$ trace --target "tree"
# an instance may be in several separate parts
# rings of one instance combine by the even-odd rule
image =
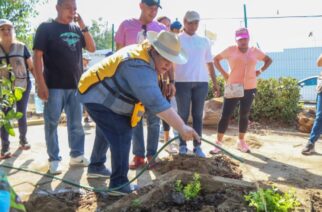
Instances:
[[[35,6],[40,3],[44,3],[48,1],[46,0],[1,0],[0,3],[0,18],[4,18],[9,20],[12,21],[15,27],[15,31],[16,33],[17,39],[23,42],[30,48],[32,45],[32,37],[33,33],[31,30],[30,22],[30,18],[35,17],[39,13],[35,10]]]
[[[91,33],[96,44],[96,46],[97,50],[106,49],[111,49],[112,45],[112,36],[113,38],[112,32],[108,27],[108,22],[103,20],[104,19],[100,18],[97,20],[92,20],[92,24],[89,30]]]

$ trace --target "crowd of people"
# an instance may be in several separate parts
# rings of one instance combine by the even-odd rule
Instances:
[[[239,132],[237,148],[244,153],[251,151],[245,138],[251,106],[256,94],[257,78],[260,74],[267,70],[272,62],[271,58],[257,48],[249,46],[250,35],[247,28],[236,29],[235,36],[236,44],[230,46],[214,57],[211,52],[211,43],[207,38],[197,33],[201,18],[199,13],[192,10],[185,13],[182,24],[178,19],[172,22],[170,18],[165,16],[156,19],[158,11],[161,7],[160,0],[142,0],[139,4],[140,13],[139,17],[124,20],[120,25],[115,36],[117,51],[92,67],[87,67],[90,56],[82,53],[84,49],[91,53],[96,50],[95,43],[81,16],[77,12],[76,0],[58,0],[56,5],[57,15],[56,19],[44,22],[37,28],[33,48],[33,61],[29,51],[24,44],[16,40],[13,23],[5,19],[0,19],[0,62],[12,65],[16,80],[15,85],[25,89],[22,99],[17,102],[16,107],[18,111],[23,113],[23,118],[19,119],[20,146],[24,149],[30,148],[27,138],[26,110],[31,86],[30,73],[35,77],[38,95],[44,102],[44,127],[50,174],[58,174],[62,173],[57,128],[62,111],[66,113],[71,166],[88,166],[87,178],[110,178],[109,188],[115,188],[129,182],[127,175],[129,169],[137,169],[149,162],[149,168],[155,168],[152,158],[157,152],[161,128],[163,140],[167,142],[170,138],[170,125],[179,135],[179,145],[170,145],[167,150],[170,153],[187,154],[189,150],[187,141],[193,140],[192,152],[198,157],[206,157],[200,140],[203,126],[202,120],[204,104],[208,91],[208,82],[212,80],[214,97],[224,96],[224,101],[222,115],[218,126],[216,144],[223,145],[223,138],[234,110],[239,104]],[[318,88],[317,117],[308,143],[302,153],[311,154],[314,150],[314,142],[320,137],[322,120],[321,79]],[[92,119],[96,125],[96,134],[90,160],[84,158],[84,143],[85,139],[82,120],[85,111],[85,123]],[[2,126],[1,131],[1,159],[10,157],[8,132]],[[216,78],[215,67],[226,80],[225,91],[222,95]],[[136,189],[136,185],[130,185],[112,192],[111,195],[125,195]],[[111,152],[111,170],[105,166],[107,150]],[[228,61],[230,70],[225,70],[221,64],[222,59]],[[147,129],[146,141],[144,140],[143,121],[146,121]],[[187,125],[190,112],[192,117],[192,127]],[[215,148],[209,152],[215,154],[220,153],[220,148]],[[257,61],[263,61],[263,67],[256,69]],[[129,156],[131,145],[134,157],[130,160]],[[2,108],[6,114],[11,108]],[[322,65],[322,59],[318,59],[318,66]]]

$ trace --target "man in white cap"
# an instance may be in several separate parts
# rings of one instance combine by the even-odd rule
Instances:
[[[175,70],[176,100],[177,101],[178,113],[185,123],[187,123],[190,111],[190,105],[192,106],[191,111],[194,130],[200,135],[202,134],[202,121],[204,102],[208,92],[208,88],[209,74],[214,86],[214,96],[219,95],[219,89],[216,83],[216,79],[215,72],[212,60],[211,48],[209,40],[206,38],[196,34],[199,25],[200,17],[196,11],[187,11],[184,17],[184,31],[179,35],[179,39],[185,52],[187,52],[189,59],[186,64],[177,64]],[[179,154],[186,155],[188,150],[185,139],[180,136],[180,141]],[[205,155],[201,149],[199,142],[194,141],[194,147],[193,152],[200,157],[205,157]]]
[[[96,124],[96,136],[94,146],[88,171],[88,177],[110,177],[110,188],[115,188],[129,182],[127,177],[129,166],[129,154],[133,127],[140,122],[140,118],[143,114],[142,105],[150,111],[168,123],[177,130],[183,138],[187,140],[191,139],[200,140],[198,135],[193,129],[186,125],[163,96],[158,84],[158,76],[170,70],[174,63],[184,64],[188,59],[182,50],[178,38],[172,33],[162,30],[159,34],[155,32],[147,32],[147,41],[141,44],[131,45],[116,52],[116,53],[90,68],[87,72],[82,75],[78,88],[80,101],[86,106],[88,112]],[[135,190],[134,186],[131,185],[110,193],[110,195],[124,195]],[[106,153],[109,146],[111,151],[112,174],[105,166],[106,158]]]

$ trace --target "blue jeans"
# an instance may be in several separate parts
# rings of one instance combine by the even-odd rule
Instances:
[[[26,139],[27,129],[27,119],[26,115],[28,102],[31,88],[31,83],[30,79],[27,83],[27,87],[25,91],[21,100],[17,102],[16,103],[16,110],[17,112],[21,112],[23,115],[23,117],[22,118],[18,120],[19,132],[20,136],[19,137],[20,140],[22,140]],[[2,145],[9,145],[9,135],[7,131],[6,131],[3,126],[1,129],[1,137]],[[11,108],[9,109],[5,109],[4,112],[7,113]]]
[[[318,93],[317,98],[316,113],[316,117],[311,131],[309,141],[313,144],[319,139],[320,135],[322,132],[322,93]]]
[[[79,101],[76,97],[76,89],[49,89],[49,97],[47,102],[45,103],[44,108],[45,132],[45,136],[47,148],[47,152],[49,156],[49,161],[54,161],[61,160],[59,153],[59,146],[58,141],[57,128],[62,111],[64,110],[66,114],[67,118],[68,139],[70,150],[70,157],[76,157],[84,154],[84,144],[85,136],[82,125],[82,106]]]
[[[175,82],[176,90],[176,97],[178,112],[179,116],[183,119],[184,123],[187,124],[189,116],[190,110],[190,104],[191,106],[191,111],[193,124],[193,128],[198,134],[200,137],[202,134],[202,121],[204,104],[208,91],[208,82]],[[180,137],[180,146],[186,146],[186,141]],[[195,147],[201,145],[195,139],[193,143]]]
[[[146,156],[153,156],[156,154],[158,147],[159,136],[160,128],[160,119],[154,114],[147,110],[146,112],[147,128],[147,147]],[[133,130],[133,154],[136,156],[145,157],[145,148],[144,139],[143,124],[143,120],[141,120],[138,124]]]
[[[129,157],[131,142],[132,133],[132,129],[130,125],[130,117],[126,116],[119,115],[113,112],[109,109],[99,104],[91,103],[84,104],[88,112],[91,117],[96,124],[96,136],[91,158],[91,162],[90,166],[103,166],[106,160],[106,154],[108,147],[110,147],[111,155],[112,173],[110,179],[110,183],[109,187],[112,188],[117,187],[125,183],[129,182],[127,177],[129,166]]]

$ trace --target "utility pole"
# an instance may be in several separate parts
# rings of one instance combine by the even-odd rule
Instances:
[[[244,18],[245,28],[249,27],[248,26],[247,19],[247,17],[246,4],[243,5],[244,11]]]

